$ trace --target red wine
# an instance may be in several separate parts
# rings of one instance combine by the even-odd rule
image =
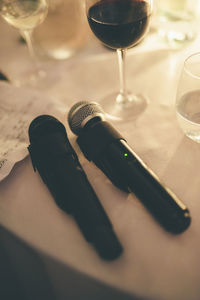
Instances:
[[[139,42],[142,39],[148,28],[150,16],[150,5],[144,0],[101,0],[89,8],[88,13],[88,21],[91,28],[96,37],[109,47],[116,49],[125,48],[132,46]]]

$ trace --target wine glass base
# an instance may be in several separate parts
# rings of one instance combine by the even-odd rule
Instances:
[[[189,30],[185,31],[168,30],[159,30],[159,32],[158,34],[164,42],[165,42],[172,48],[179,48],[184,46],[194,40],[196,36],[195,32]]]
[[[99,103],[102,107],[106,114],[106,117],[114,121],[129,121],[137,119],[145,110],[147,108],[148,100],[144,95],[140,94],[138,94],[134,95],[129,93],[127,94],[129,95],[125,96],[122,94],[114,93],[110,95],[99,101]]]
[[[42,70],[36,70],[38,71],[28,73],[24,74],[23,75],[20,79],[17,79],[12,81],[15,86],[22,87],[20,86],[29,87],[38,87],[39,83],[46,78],[46,72]]]

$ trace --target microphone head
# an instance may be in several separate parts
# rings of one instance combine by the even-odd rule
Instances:
[[[72,106],[68,114],[68,123],[70,128],[74,134],[79,135],[81,131],[86,124],[87,122],[96,117],[100,117],[99,118],[104,120],[105,114],[103,110],[99,104],[95,102],[81,101]]]
[[[56,131],[62,132],[62,130],[65,135],[66,133],[66,131],[64,125],[54,117],[49,115],[41,115],[37,117],[31,122],[28,132],[29,134],[29,138],[31,143],[35,141],[37,141],[38,138],[41,138],[53,132],[58,132]]]

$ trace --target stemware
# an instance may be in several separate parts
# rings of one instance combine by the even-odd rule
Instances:
[[[155,20],[157,20],[155,24],[158,32],[158,36],[172,48],[178,48],[186,46],[187,44],[195,39],[197,34],[197,21],[198,17],[199,3],[198,5],[199,0],[193,0],[191,4],[191,0],[159,0],[157,4],[157,12]]]
[[[146,99],[142,94],[138,95],[133,94],[127,90],[125,70],[125,65],[126,49],[136,45],[143,39],[149,28],[150,18],[152,11],[152,0],[86,0],[86,11],[89,24],[91,29],[97,38],[105,45],[117,51],[119,67],[120,87],[120,91],[105,98],[104,104],[101,103],[105,111],[112,115],[123,119],[126,118],[133,117],[145,109],[146,105]]]
[[[47,15],[48,9],[48,0],[0,0],[0,13],[4,20],[11,25],[20,30],[21,34],[26,41],[29,51],[30,55],[34,61],[36,66],[37,71],[37,75],[32,73],[30,80],[35,80],[37,76],[43,76],[44,74],[42,71],[38,70],[38,67],[35,52],[33,47],[32,38],[32,33],[35,27],[42,23]]]

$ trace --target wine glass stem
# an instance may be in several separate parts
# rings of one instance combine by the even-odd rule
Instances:
[[[37,58],[35,52],[33,45],[32,38],[32,34],[33,30],[23,30],[25,31],[21,31],[23,37],[25,38],[29,52],[30,56],[32,59],[33,63],[34,63],[37,70],[39,71],[39,66]]]
[[[126,67],[125,65],[126,53],[126,49],[117,49],[118,60],[119,68],[120,85],[120,95],[124,97],[122,98],[126,98],[127,94],[126,82],[125,67]]]

